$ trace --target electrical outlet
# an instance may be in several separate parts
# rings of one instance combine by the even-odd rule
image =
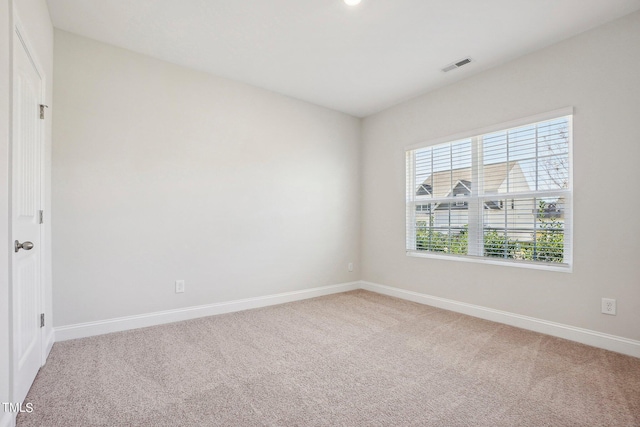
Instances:
[[[185,280],[176,280],[175,283],[175,292],[178,293],[184,293],[185,291]]]
[[[612,315],[616,315],[616,299],[602,298],[602,304],[601,309],[602,313]]]
[[[353,271],[354,267],[353,262],[349,262],[348,265],[348,271],[351,272]]]

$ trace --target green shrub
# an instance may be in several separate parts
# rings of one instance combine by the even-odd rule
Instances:
[[[564,259],[564,230],[563,223],[554,218],[546,218],[547,208],[546,202],[540,200],[538,210],[538,222],[541,226],[531,236],[531,240],[522,241],[510,238],[504,233],[497,230],[485,229],[483,239],[485,256],[512,259],[519,259],[537,261],[562,263]],[[468,254],[468,225],[459,231],[452,230],[451,234],[435,231],[432,227],[434,220],[431,216],[428,226],[426,221],[421,221],[417,224],[416,241],[416,250],[456,254]]]

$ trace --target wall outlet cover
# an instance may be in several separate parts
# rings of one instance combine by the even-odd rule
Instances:
[[[185,291],[185,281],[183,280],[176,280],[175,283],[175,292],[178,293],[184,293]]]
[[[612,315],[616,315],[616,300],[614,299],[606,298],[602,298],[602,305],[601,309],[602,313]]]

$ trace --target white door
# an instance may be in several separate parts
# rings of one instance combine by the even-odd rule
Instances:
[[[12,157],[12,251],[13,257],[12,306],[12,340],[13,374],[12,378],[13,390],[12,399],[15,403],[23,401],[41,365],[41,351],[42,339],[40,329],[41,298],[40,269],[41,238],[40,233],[41,186],[43,120],[40,119],[40,107],[43,83],[36,66],[18,32],[14,36],[13,120]]]

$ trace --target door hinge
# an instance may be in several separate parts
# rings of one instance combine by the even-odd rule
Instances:
[[[43,224],[44,220],[43,214],[43,210],[39,210],[39,224]]]
[[[45,314],[43,313],[41,313],[40,318],[40,326],[41,328],[45,326]]]
[[[40,119],[45,119],[45,115],[44,110],[46,108],[50,108],[46,105],[42,104],[39,105],[40,109]]]

